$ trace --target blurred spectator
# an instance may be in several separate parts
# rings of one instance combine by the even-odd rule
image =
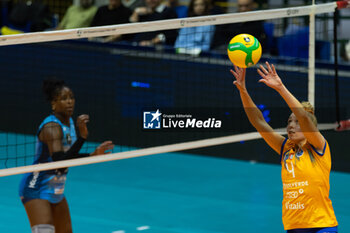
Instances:
[[[133,12],[137,7],[141,7],[146,5],[144,0],[121,0],[123,5],[128,8]]]
[[[104,6],[99,7],[92,21],[91,26],[100,26],[111,25],[129,23],[129,17],[130,17],[132,13],[130,9],[126,8],[121,2],[121,0],[109,0],[109,4]],[[122,39],[122,35],[112,35],[114,36],[110,36],[102,38],[103,43],[104,42],[108,42],[120,40]]]
[[[80,0],[80,4],[79,6],[73,5],[69,7],[65,15],[57,28],[58,29],[69,29],[85,27],[89,27],[97,11],[97,7],[93,5],[95,1],[91,0]]]
[[[1,34],[4,35],[15,34],[27,32],[32,32],[43,31],[47,29],[52,27],[53,18],[46,4],[29,1],[26,2],[20,2],[14,5],[11,10],[7,17],[4,21],[4,25],[1,29]],[[5,5],[6,2],[3,2],[3,10],[6,10],[8,5]]]
[[[238,0],[237,3],[237,11],[240,12],[247,12],[251,11],[256,10],[256,2],[255,4],[254,0]]]
[[[250,34],[257,38],[261,44],[263,48],[265,48],[266,40],[266,35],[264,29],[263,21],[250,21],[248,22],[244,22],[231,24],[221,25],[215,28],[217,29],[215,33],[212,45],[212,49],[224,50],[226,51],[228,45],[230,40],[235,36],[243,33]],[[256,5],[254,0],[237,0],[237,9],[239,13],[241,13],[256,10]]]
[[[146,0],[146,7],[140,7],[136,8],[130,18],[130,22],[141,22],[161,20],[177,18],[177,14],[173,9],[161,4],[161,0]],[[177,30],[167,30],[163,31],[149,32],[140,33],[136,34],[133,40],[142,46],[151,46],[157,44],[161,44],[174,45],[177,35]]]
[[[223,9],[223,8],[217,5],[216,2],[218,1],[213,0],[209,0],[210,4],[210,15],[222,14],[226,13]]]
[[[9,9],[12,4],[12,3],[11,1],[11,5],[9,0],[4,0],[0,1],[0,26],[6,25],[7,23],[7,18]]]
[[[344,59],[342,60],[346,61],[350,62],[350,40],[345,43],[342,43],[341,45],[341,49],[340,56]]]
[[[286,26],[285,33],[283,33],[287,36],[298,34],[300,31],[304,31],[307,30],[308,32],[308,25],[304,25],[301,19],[299,18],[290,18],[288,21],[287,28]]]
[[[174,9],[176,13],[178,18],[182,18],[187,17],[187,6],[183,5],[182,6],[179,2],[179,0],[168,0],[167,2],[167,6],[170,8]]]
[[[132,11],[134,11],[137,7],[146,6],[145,0],[122,0],[122,4],[127,8],[128,8]]]
[[[175,48],[179,48],[183,50],[183,52],[188,53],[193,53],[190,51],[196,51],[200,52],[203,51],[207,51],[210,49],[210,45],[214,34],[215,29],[215,25],[206,25],[204,26],[194,27],[180,28],[179,35],[175,43]],[[191,0],[188,10],[188,17],[201,16],[208,15],[210,11],[210,4],[209,0]]]

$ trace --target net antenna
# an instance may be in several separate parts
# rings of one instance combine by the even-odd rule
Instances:
[[[314,20],[316,14],[330,13],[335,12],[336,8],[342,8],[349,7],[349,1],[341,1],[315,5],[314,2],[311,6],[294,7],[251,12],[237,13],[198,17],[179,19],[165,20],[143,23],[137,23],[97,27],[31,33],[4,36],[0,36],[0,46],[34,43],[86,38],[108,36],[118,34],[130,34],[157,30],[176,29],[187,27],[194,27],[206,25],[216,25],[234,23],[245,21],[249,21],[266,20],[302,16],[310,16],[309,55],[309,101],[314,104],[315,87],[315,59],[314,55],[315,51],[315,24]],[[6,176],[25,173],[62,168],[116,160],[139,157],[149,155],[186,150],[237,142],[244,140],[254,140],[262,137],[256,132],[215,138],[174,144],[112,154],[49,163],[5,169],[0,169],[0,176]],[[335,128],[335,124],[330,124],[324,125],[320,124],[320,130],[331,129]],[[285,130],[279,129],[280,133]]]

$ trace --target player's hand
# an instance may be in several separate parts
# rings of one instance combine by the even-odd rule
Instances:
[[[141,46],[152,46],[153,45],[152,40],[143,40],[145,41],[140,41],[139,44]]]
[[[152,13],[152,10],[148,7],[138,7],[134,10],[136,14],[141,15],[146,15]]]
[[[77,125],[80,137],[85,138],[83,139],[87,139],[88,135],[87,123],[89,122],[89,115],[85,114],[81,114],[83,115],[78,116],[76,125]]]
[[[230,71],[234,76],[236,79],[233,83],[240,91],[245,90],[246,90],[245,77],[246,73],[246,69],[244,68],[240,68],[234,65],[234,70],[231,69]]]
[[[95,149],[95,150],[92,154],[91,152],[91,156],[107,154],[110,154],[114,147],[114,145],[112,141],[106,141],[102,143]]]
[[[283,84],[280,78],[277,73],[273,64],[271,65],[267,62],[266,61],[267,71],[261,64],[260,67],[257,71],[262,78],[262,79],[259,80],[259,82],[263,83],[272,88],[276,90],[276,91],[280,90],[283,86]]]
[[[113,42],[118,40],[121,39],[122,35],[120,33],[119,35],[115,35],[109,36],[103,39],[103,42],[106,43]]]

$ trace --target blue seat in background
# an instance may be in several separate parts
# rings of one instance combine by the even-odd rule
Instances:
[[[263,27],[264,25],[264,31],[266,35],[266,48],[263,48],[264,51],[270,51],[275,50],[276,44],[276,38],[274,38],[274,24],[270,22],[264,22]]]
[[[315,47],[316,57],[317,59],[329,61],[331,60],[331,42],[322,40],[316,40],[316,45],[315,43],[316,49]]]
[[[292,57],[304,58],[308,58],[308,54],[309,34],[309,28],[307,27],[296,26],[294,27],[287,28],[285,35],[281,37],[279,37],[277,41],[278,47],[279,56]]]
[[[294,25],[286,29],[285,35],[277,39],[278,48],[278,52],[279,56],[288,57],[304,58],[307,59],[309,55],[308,46],[309,48],[309,27],[305,26],[303,27]],[[329,61],[331,52],[331,46],[329,41],[319,40],[315,40],[315,55],[316,59],[325,60]]]

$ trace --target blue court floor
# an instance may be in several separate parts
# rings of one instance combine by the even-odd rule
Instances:
[[[74,233],[212,233],[216,232],[255,233],[279,233],[284,232],[281,219],[282,186],[280,179],[280,167],[275,165],[252,163],[234,160],[206,157],[177,153],[171,153],[137,158],[71,168],[69,174],[65,193],[70,206]],[[0,204],[0,232],[13,233],[29,233],[30,229],[26,214],[17,193],[19,183],[21,175],[0,178],[1,189]],[[350,174],[333,172],[331,176],[331,197],[339,223],[339,229],[341,233],[350,233]]]

